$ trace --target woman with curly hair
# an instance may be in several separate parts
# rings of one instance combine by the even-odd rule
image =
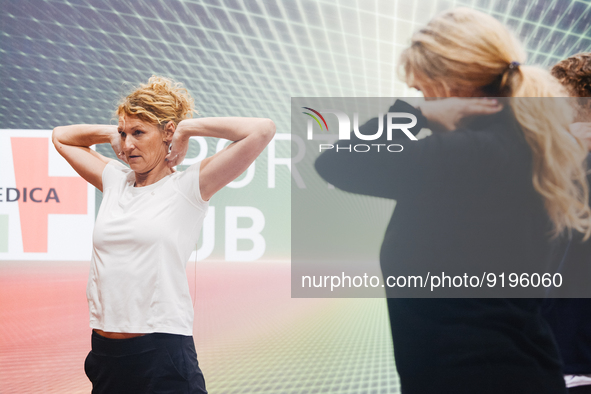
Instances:
[[[567,90],[569,94],[575,101],[574,106],[576,109],[575,123],[571,125],[570,129],[573,134],[585,141],[589,150],[591,151],[591,56],[591,52],[579,53],[561,61],[554,65],[551,72]]]
[[[566,298],[580,295],[579,289],[588,289],[591,275],[591,240],[583,241],[583,234],[575,232],[568,237],[562,237],[559,244],[561,267],[561,271],[565,279],[565,285],[556,290],[562,298],[545,299],[543,313],[550,326],[557,343],[562,362],[562,368],[567,386],[570,394],[591,394],[591,298]],[[567,90],[573,99],[576,112],[575,123],[571,124],[571,133],[581,139],[591,151],[591,52],[572,55],[554,65],[551,72]],[[591,164],[591,154],[587,155],[588,168]],[[588,174],[588,182],[591,183],[591,174]]]
[[[567,90],[571,97],[587,98],[591,97],[591,52],[584,52],[569,57],[559,62],[553,66],[551,72]]]
[[[415,134],[428,125],[434,134],[418,141],[398,140],[405,150],[395,154],[379,152],[344,154],[336,149],[324,151],[316,160],[316,169],[326,181],[345,191],[396,200],[396,206],[385,234],[380,253],[380,261],[383,277],[440,273],[451,275],[467,272],[471,275],[546,272],[551,264],[551,236],[575,229],[588,238],[591,233],[591,211],[587,203],[588,193],[584,164],[587,149],[567,132],[571,119],[554,97],[565,97],[565,91],[545,69],[522,65],[526,55],[508,30],[493,17],[471,9],[461,8],[442,13],[413,35],[410,46],[402,52],[400,63],[407,84],[422,91],[426,98],[447,98],[426,101],[416,108],[398,99],[388,111],[393,113],[406,112],[416,116],[417,125],[409,130]],[[448,288],[439,292],[456,298],[407,298],[406,289],[386,288],[395,359],[403,394],[509,394],[547,394],[566,393],[557,352],[548,326],[541,317],[541,300],[537,298],[499,298],[507,294],[536,296],[516,289],[487,288],[486,282],[482,288],[472,289]],[[375,134],[379,119],[373,119],[358,130],[362,134]],[[364,141],[352,134],[351,139],[337,142],[344,147]],[[385,132],[375,143],[389,143]],[[421,297],[438,295],[419,290]],[[489,298],[462,298],[476,294]],[[497,97],[498,104],[484,97]]]
[[[192,335],[194,314],[185,271],[186,263],[198,239],[210,198],[249,167],[273,137],[276,128],[272,120],[253,118],[192,118],[193,100],[185,88],[169,79],[154,76],[124,99],[117,108],[118,126],[100,125],[77,125],[57,127],[53,133],[53,142],[57,150],[84,179],[103,192],[103,200],[95,223],[91,264],[87,290],[92,336],[92,349],[85,362],[85,370],[93,385],[93,393],[206,393],[204,378],[199,368]],[[173,168],[183,161],[191,136],[223,138],[233,141],[228,147],[181,172]],[[101,155],[89,147],[102,143],[110,143],[118,157],[127,163],[129,167]]]

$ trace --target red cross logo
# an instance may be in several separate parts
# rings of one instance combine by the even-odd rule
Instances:
[[[87,214],[87,183],[81,177],[49,177],[48,172],[48,138],[34,138],[12,137],[11,142],[20,217],[23,247],[24,253],[48,253],[48,214]]]

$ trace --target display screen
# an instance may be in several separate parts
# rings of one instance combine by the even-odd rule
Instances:
[[[427,0],[411,1],[218,0],[200,1],[38,0],[30,1],[4,0],[0,2],[0,144],[0,321],[0,392],[90,392],[90,385],[82,367],[90,345],[85,289],[91,249],[92,222],[103,197],[96,189],[77,186],[68,193],[81,193],[86,201],[67,211],[43,210],[42,219],[23,219],[24,193],[18,182],[23,172],[42,172],[45,177],[77,177],[52,150],[50,137],[53,127],[74,124],[116,124],[115,110],[120,99],[152,75],[166,76],[184,84],[195,100],[198,116],[270,117],[278,127],[275,139],[248,171],[212,199],[204,233],[187,266],[189,284],[195,304],[194,339],[209,393],[297,393],[320,392],[347,393],[399,393],[385,299],[292,299],[290,289],[291,229],[291,188],[320,181],[317,173],[289,161],[296,153],[290,137],[291,97],[421,97],[399,79],[398,60],[400,52],[410,44],[410,36],[440,11],[463,5],[490,14],[511,28],[527,52],[527,63],[549,68],[559,60],[591,48],[591,3],[584,1]],[[183,169],[220,149],[217,139],[192,140]],[[386,224],[384,220],[364,235],[378,245]],[[34,197],[55,204],[49,179]],[[14,144],[27,138],[43,139],[35,152]],[[360,209],[372,209],[376,203],[372,198],[357,198]],[[252,235],[236,236],[232,229],[261,228]],[[99,153],[115,158],[109,144],[95,147]],[[229,212],[240,212],[233,222],[227,220]],[[39,225],[46,230],[31,235]]]

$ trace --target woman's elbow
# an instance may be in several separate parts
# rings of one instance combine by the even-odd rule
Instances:
[[[52,142],[57,149],[60,143],[60,137],[62,133],[62,126],[58,126],[54,128],[52,134]]]
[[[263,123],[261,128],[261,132],[267,141],[267,144],[273,138],[276,132],[276,126],[274,122],[270,119],[266,118],[262,119]]]

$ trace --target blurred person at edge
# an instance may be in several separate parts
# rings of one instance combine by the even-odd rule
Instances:
[[[549,298],[544,301],[543,314],[550,326],[556,340],[563,365],[563,372],[565,376],[565,381],[570,394],[591,394],[591,298]],[[567,90],[571,97],[580,98],[575,104],[577,115],[574,122],[571,126],[571,132],[585,142],[588,149],[591,150],[591,53],[580,53],[559,62],[552,68],[551,72]],[[575,232],[571,238],[566,237],[562,238],[561,270],[566,278],[571,278],[570,287],[589,286],[589,278],[591,278],[591,241],[582,242],[583,234]],[[588,166],[591,167],[591,153],[587,157]],[[569,291],[568,287],[563,286],[559,291]],[[591,184],[591,172],[587,179]],[[582,282],[572,284],[573,280]]]
[[[519,97],[565,97],[564,89],[548,72],[536,67],[522,65],[526,55],[508,29],[491,16],[465,7],[441,13],[411,37],[411,45],[401,53],[400,64],[407,84],[422,91],[425,97],[448,99],[425,101],[416,108],[401,100],[396,101],[388,112],[406,112],[416,115],[418,123],[410,130],[415,134],[428,124],[435,133],[423,139],[410,142],[401,134],[405,150],[395,154],[382,153],[344,154],[334,149],[321,153],[315,164],[318,172],[326,181],[345,191],[397,200],[397,204],[386,231],[380,254],[383,278],[413,269],[412,273],[446,271],[452,267],[486,267],[491,272],[545,272],[550,265],[552,237],[572,229],[589,236],[591,232],[591,211],[587,204],[588,191],[584,165],[586,149],[567,132],[572,119],[548,99],[515,99]],[[403,394],[453,393],[458,394],[548,394],[567,393],[557,350],[547,323],[541,317],[541,299],[527,298],[434,298],[393,298],[395,288],[386,288],[395,359]],[[376,117],[360,128],[361,134],[374,134],[379,124]],[[343,147],[364,141],[352,134],[351,139],[337,142]]]
[[[204,378],[198,364],[192,333],[194,315],[185,268],[199,236],[210,198],[249,167],[271,140],[275,132],[275,124],[268,119],[229,117],[225,118],[192,118],[194,102],[187,90],[170,79],[154,76],[123,99],[117,109],[119,125],[76,125],[56,127],[53,133],[53,142],[57,150],[84,179],[104,193],[93,234],[93,250],[87,290],[92,332],[92,348],[85,362],[85,371],[93,386],[92,393],[206,393]],[[223,138],[233,141],[228,147],[181,172],[172,168],[183,161],[191,136]],[[90,149],[93,144],[110,143],[118,157],[128,164],[129,168]]]

